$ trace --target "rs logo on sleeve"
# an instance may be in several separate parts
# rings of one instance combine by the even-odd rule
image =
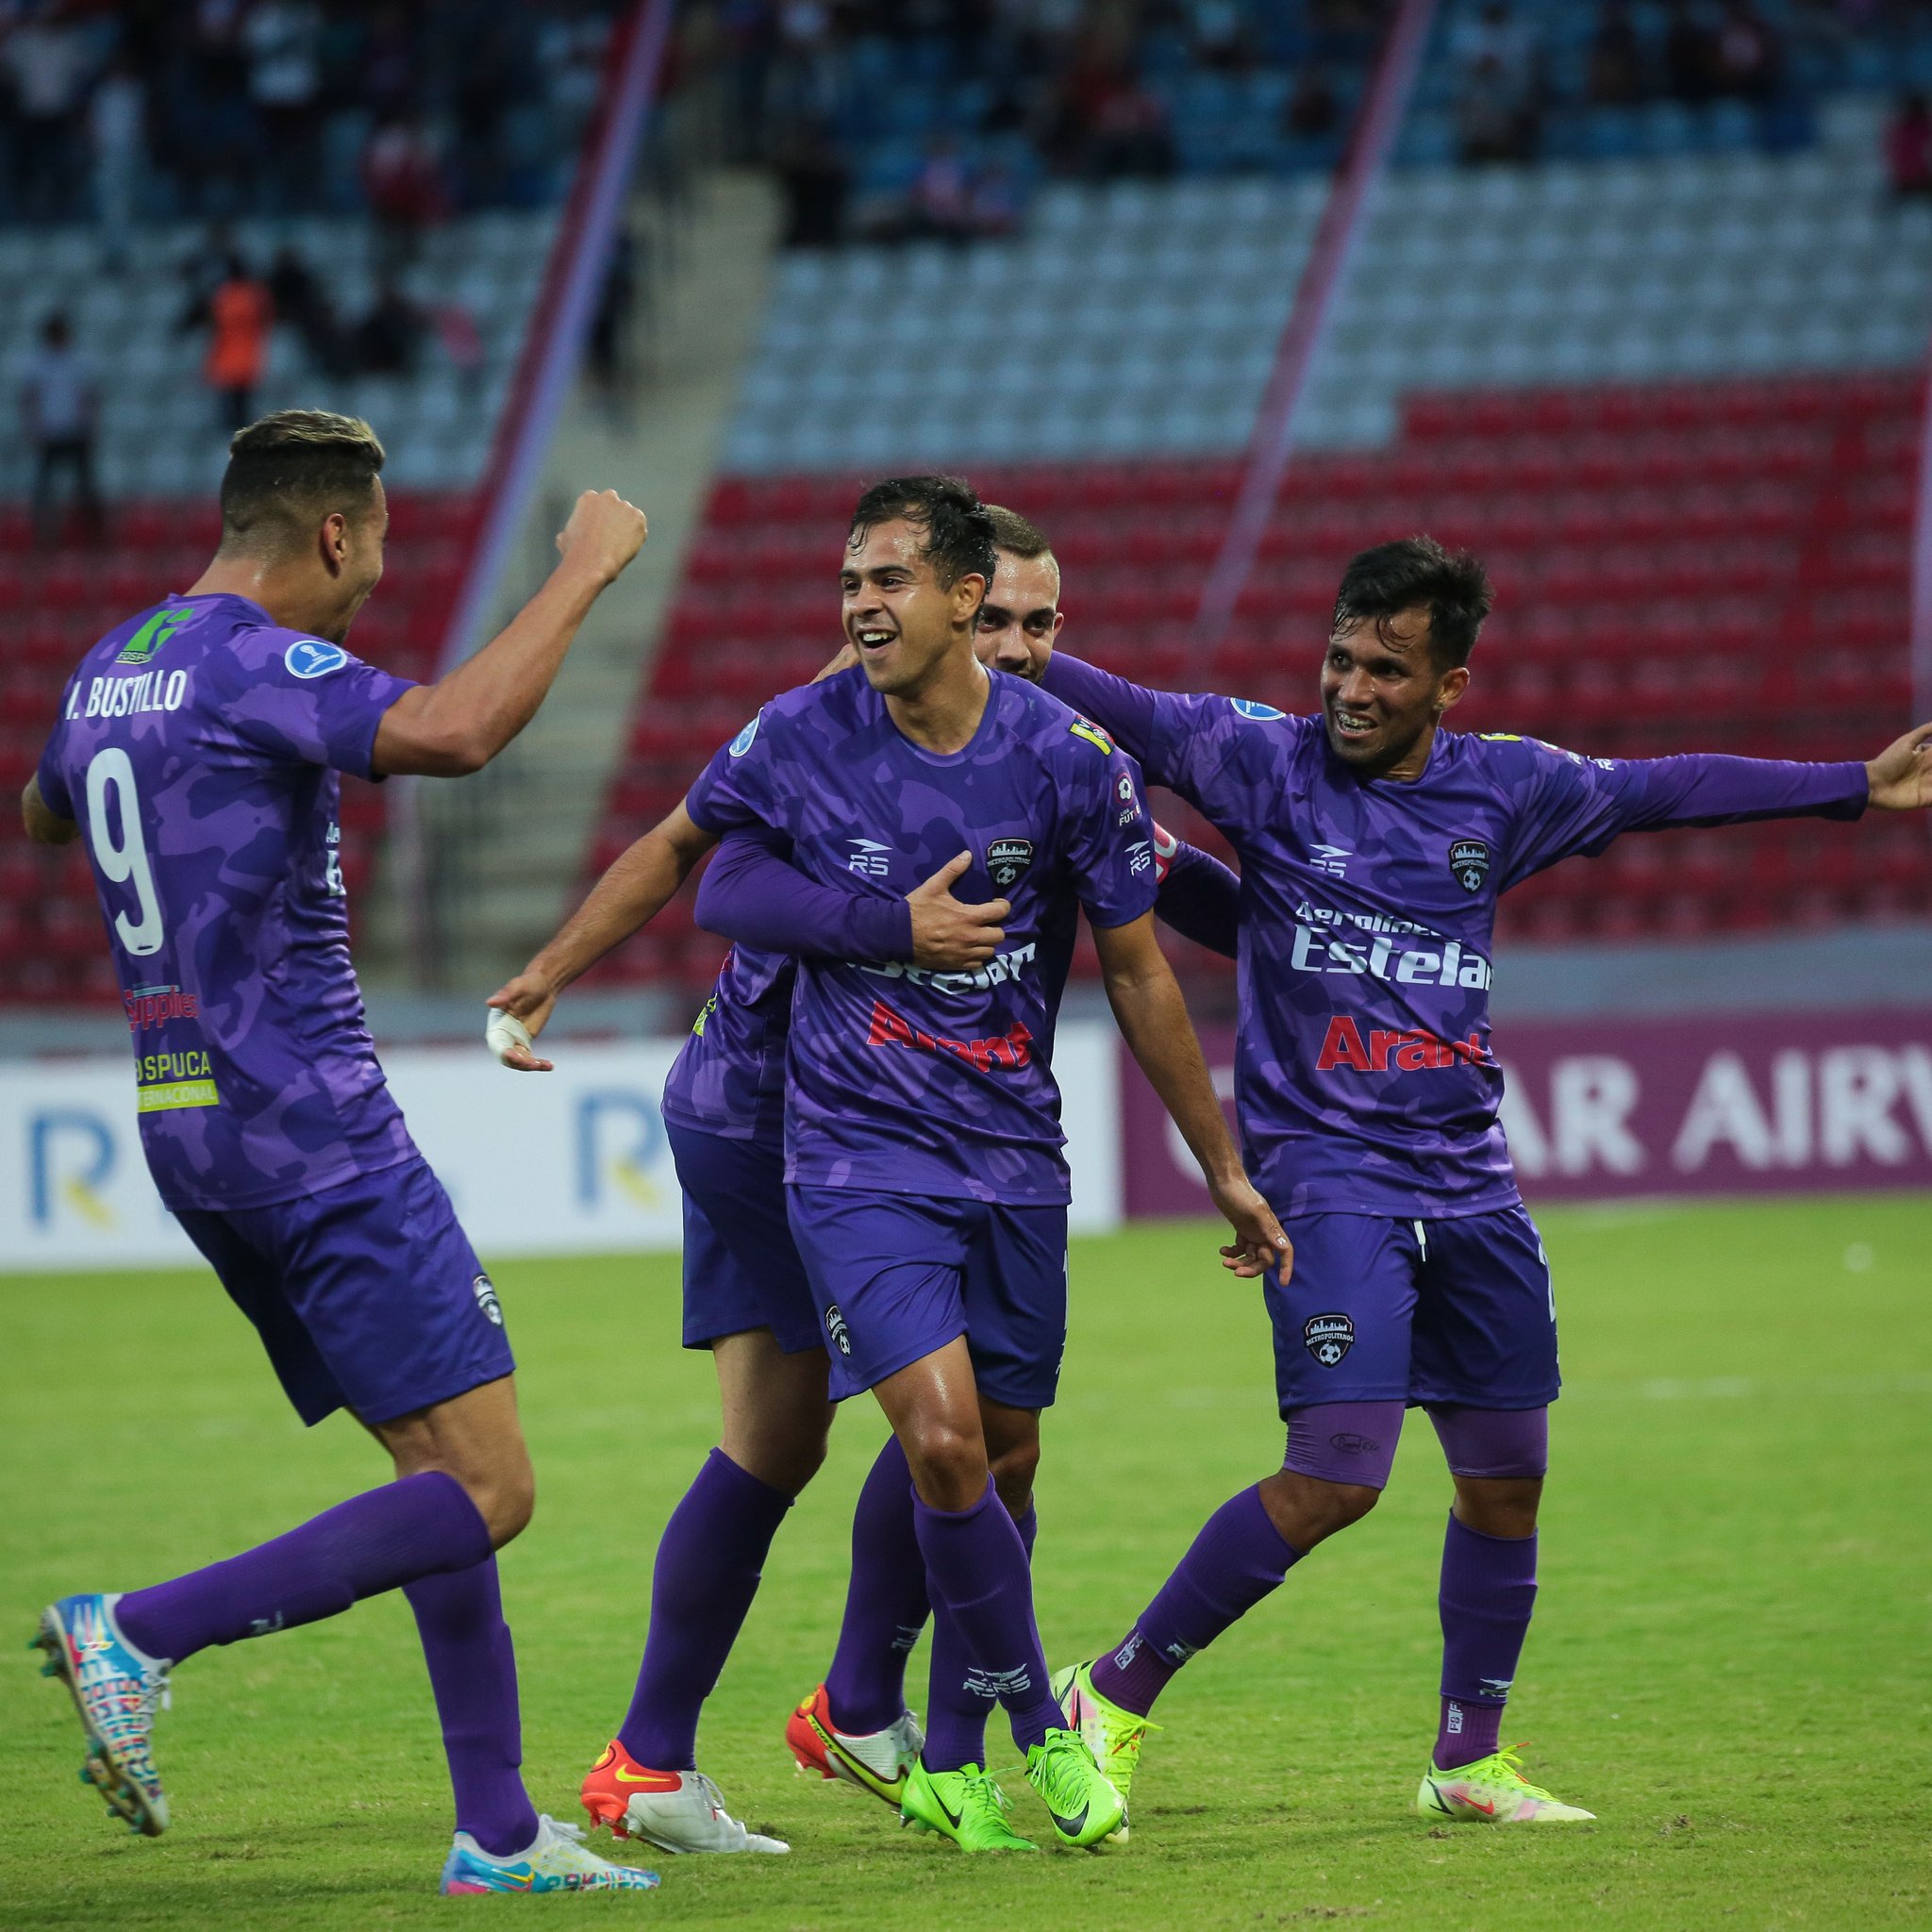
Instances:
[[[308,680],[321,678],[341,669],[349,660],[347,652],[340,645],[314,640],[299,640],[290,645],[285,655],[286,668],[297,678]]]

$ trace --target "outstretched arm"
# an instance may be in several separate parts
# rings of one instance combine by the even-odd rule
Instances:
[[[1923,724],[1903,735],[1866,766],[1869,804],[1875,808],[1893,810],[1917,810],[1932,808],[1932,724]]]
[[[995,956],[1010,906],[1003,899],[970,906],[954,899],[950,888],[971,865],[971,855],[963,852],[903,900],[811,880],[778,851],[770,836],[738,832],[725,840],[700,886],[695,911],[699,925],[742,944],[798,957],[866,961],[906,960],[929,971],[961,972],[984,965]]]
[[[541,1032],[562,990],[657,915],[678,890],[700,858],[716,842],[716,836],[693,824],[682,803],[669,816],[636,841],[611,864],[573,916],[520,974],[489,998],[488,1006],[519,1021],[532,1039]],[[553,1064],[518,1044],[501,1054],[504,1064],[519,1071],[551,1071]]]
[[[1155,909],[1157,917],[1191,941],[1231,958],[1239,956],[1240,877],[1222,862],[1156,824],[1154,844],[1159,891]]]
[[[561,558],[548,579],[500,635],[436,683],[410,687],[385,711],[376,732],[371,768],[374,775],[460,776],[475,772],[494,758],[528,724],[548,693],[575,633],[592,605],[641,547],[647,531],[644,515],[611,491],[583,492],[557,541]]]
[[[1158,712],[1158,693],[1056,650],[1046,660],[1041,678],[1042,689],[1102,726],[1145,767],[1152,782],[1167,782],[1152,768]]]
[[[1108,1000],[1124,1041],[1196,1158],[1217,1208],[1231,1224],[1235,1240],[1222,1250],[1224,1267],[1247,1278],[1274,1269],[1285,1285],[1291,1270],[1291,1246],[1274,1213],[1245,1175],[1179,989],[1153,934],[1151,913],[1120,926],[1093,928]]]

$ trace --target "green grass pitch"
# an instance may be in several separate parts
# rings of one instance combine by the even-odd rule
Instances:
[[[1181,1676],[1159,1712],[1124,1853],[974,1860],[901,1830],[873,1799],[793,1776],[779,1728],[827,1659],[842,1595],[848,1505],[883,1431],[869,1404],[850,1405],[826,1472],[789,1523],[702,1733],[701,1757],[742,1815],[793,1841],[789,1859],[666,1860],[656,1894],[476,1907],[435,1897],[448,1801],[413,1624],[396,1596],[320,1626],[207,1654],[181,1670],[158,1741],[177,1824],[159,1842],[129,1837],[77,1783],[78,1726],[24,1648],[0,1660],[0,1926],[369,1927],[442,1924],[475,1909],[583,1922],[755,1928],[1277,1926],[1341,1919],[1401,1929],[1931,1924],[1932,1338],[1925,1291],[1932,1204],[1923,1197],[1547,1213],[1570,1386],[1556,1411],[1539,1611],[1505,1736],[1530,1739],[1532,1771],[1603,1822],[1552,1832],[1430,1828],[1408,1808],[1433,1729],[1438,1645],[1433,1592],[1447,1485],[1427,1423],[1412,1417],[1387,1500]],[[40,1605],[66,1590],[145,1583],[267,1537],[384,1474],[371,1443],[341,1418],[306,1439],[214,1284],[186,1275],[4,1281],[6,1459],[0,1633],[24,1645]],[[709,1362],[676,1348],[675,1261],[508,1263],[500,1270],[541,1488],[537,1522],[504,1561],[525,1688],[526,1772],[540,1806],[572,1816],[576,1781],[625,1707],[646,1617],[649,1566],[660,1524],[714,1437]],[[1259,1297],[1212,1267],[1209,1229],[1189,1224],[1076,1244],[1074,1330],[1041,1482],[1040,1618],[1054,1660],[1085,1654],[1124,1626],[1212,1506],[1279,1460]],[[1011,1777],[1023,1824],[1038,1805]]]

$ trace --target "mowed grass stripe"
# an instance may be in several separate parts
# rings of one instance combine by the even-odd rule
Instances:
[[[744,1816],[793,1841],[790,1859],[664,1861],[658,1893],[484,1909],[717,1927],[1291,1925],[1335,1918],[1396,1927],[1877,1925],[1932,1922],[1932,1554],[1928,1200],[1894,1197],[1541,1216],[1556,1272],[1570,1392],[1556,1410],[1540,1607],[1506,1734],[1528,1739],[1534,1774],[1603,1817],[1578,1832],[1432,1831],[1407,1809],[1433,1731],[1438,1650],[1434,1593],[1447,1485],[1426,1419],[1412,1415],[1387,1499],[1176,1681],[1137,1789],[1135,1843],[1122,1855],[972,1861],[899,1829],[874,1800],[793,1777],[779,1729],[827,1659],[843,1593],[849,1502],[883,1429],[865,1403],[848,1406],[827,1469],[781,1534],[745,1634],[708,1715],[700,1757]],[[76,1782],[77,1727],[23,1648],[0,1676],[0,1926],[351,1927],[441,1924],[459,1909],[434,1897],[449,1807],[426,1683],[406,1606],[390,1598],[321,1626],[205,1655],[182,1670],[157,1741],[178,1824],[157,1843],[123,1835]],[[233,1552],[382,1476],[375,1448],[343,1419],[305,1433],[288,1412],[246,1327],[208,1277],[147,1274],[0,1281],[8,1500],[0,1530],[0,1625],[25,1644],[40,1604],[68,1589],[129,1587]],[[525,1764],[539,1805],[572,1817],[576,1781],[624,1709],[642,1637],[657,1532],[715,1436],[709,1362],[676,1347],[675,1261],[506,1262],[499,1269],[541,1486],[536,1525],[504,1558],[525,1696]],[[1220,1274],[1203,1224],[1076,1243],[1064,1399],[1047,1420],[1038,1574],[1041,1624],[1056,1662],[1118,1636],[1214,1505],[1278,1460],[1268,1333],[1255,1291]]]

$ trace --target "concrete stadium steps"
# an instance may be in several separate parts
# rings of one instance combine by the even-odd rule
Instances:
[[[1190,621],[1241,472],[1229,460],[973,471],[988,499],[1008,502],[1043,525],[1066,568],[1067,647],[1131,676],[1308,708],[1339,571],[1362,545],[1422,529],[1484,556],[1500,591],[1458,725],[1528,732],[1598,755],[1654,756],[1690,748],[1811,758],[1867,758],[1907,722],[1907,551],[1921,386],[1916,377],[1879,374],[1718,385],[1441,394],[1411,398],[1392,449],[1307,456],[1293,466],[1249,590],[1220,652],[1204,666],[1190,654]],[[834,569],[856,477],[725,477],[717,486],[591,856],[597,869],[676,802],[704,760],[772,693],[809,676],[839,644]],[[1628,840],[1603,861],[1562,867],[1511,894],[1505,925],[1550,941],[1785,927],[1931,911],[1924,827],[1880,821],[1857,828],[1780,824]],[[723,947],[691,926],[688,894],[611,964],[608,978],[705,981]]]

